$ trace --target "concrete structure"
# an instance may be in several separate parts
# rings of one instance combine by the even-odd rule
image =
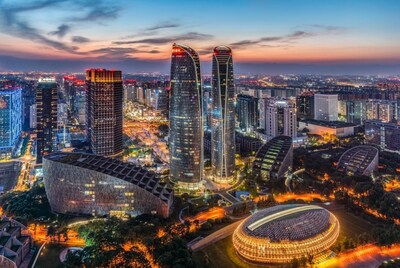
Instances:
[[[0,256],[4,258],[0,258],[0,265],[2,268],[15,267],[19,267],[25,259],[29,257],[29,254],[33,245],[33,240],[31,234],[25,226],[14,220],[1,215],[0,222]],[[29,264],[29,258],[27,261]]]
[[[259,105],[260,111],[260,127],[264,125],[264,130],[268,140],[269,140],[277,136],[283,135],[295,138],[297,135],[297,123],[296,106],[295,99],[276,99],[272,98],[270,99],[263,99],[262,103],[263,104]]]
[[[258,126],[259,117],[258,110],[258,99],[254,97],[246,95],[238,95],[237,98],[237,107],[236,105],[237,116],[239,127],[240,130],[245,133],[250,133],[256,130]]]
[[[314,93],[312,92],[306,92],[296,97],[297,116],[300,120],[309,119],[314,119]]]
[[[369,120],[379,120],[386,123],[391,122],[395,122],[398,118],[397,109],[398,111],[398,105],[397,101],[391,100],[390,100],[369,99],[366,103],[366,119]]]
[[[37,165],[42,163],[42,157],[56,150],[55,146],[56,144],[57,118],[57,103],[58,99],[57,86],[56,80],[53,78],[43,78],[38,80],[38,84],[36,90],[36,106],[37,122],[36,131],[37,135],[36,146],[37,146],[36,151],[37,156],[36,161]]]
[[[338,171],[342,172],[350,176],[355,175],[365,175],[369,176],[378,169],[379,153],[378,149],[372,146],[360,145],[362,146],[357,146],[350,149],[345,152],[339,159],[337,167]]]
[[[337,121],[338,119],[338,95],[336,94],[315,94],[314,97],[314,119],[318,120],[327,121]]]
[[[262,181],[277,180],[283,177],[288,170],[292,167],[293,157],[293,153],[292,138],[287,136],[279,136],[272,139],[261,147],[256,154],[252,169],[254,178]]]
[[[400,150],[400,125],[393,123],[386,123],[376,120],[372,120],[370,121],[366,121],[365,126],[365,138],[367,143],[376,145],[382,150],[397,152],[397,154]]]
[[[0,159],[8,159],[15,155],[20,139],[21,141],[22,123],[22,118],[23,114],[22,109],[22,88],[11,88],[9,89],[0,89]]]
[[[232,238],[234,247],[239,255],[249,262],[260,264],[283,264],[288,263],[295,258],[299,259],[304,256],[311,255],[313,256],[325,254],[336,241],[339,235],[340,226],[336,217],[326,209],[315,205],[290,205],[280,205],[261,210],[250,216],[241,223],[235,231]]]
[[[170,111],[170,176],[173,181],[177,182],[179,188],[195,190],[199,188],[203,175],[203,124],[200,63],[199,57],[196,51],[189,47],[181,45],[175,44],[173,46],[171,65],[171,88]]]
[[[87,86],[86,99],[86,123],[87,139],[90,144],[90,148],[94,154],[110,157],[122,157],[123,149],[122,127],[123,121],[123,100],[122,71],[99,69],[90,69],[86,71],[86,82]]]
[[[338,137],[343,137],[352,136],[355,134],[354,130],[356,126],[355,124],[342,122],[343,121],[326,121],[307,119],[309,120],[304,120],[299,122],[299,131],[304,131],[304,129],[307,129],[309,134],[316,134],[321,136],[328,135],[334,135]]]
[[[212,89],[211,94],[212,98],[211,121],[211,163],[213,178],[216,182],[220,182],[225,183],[233,180],[235,172],[235,117],[234,94],[234,82],[233,67],[232,52],[230,48],[222,46],[214,48],[213,56],[212,75]]]
[[[34,104],[30,106],[29,122],[29,126],[31,129],[35,129],[37,125],[37,113],[36,104]]]
[[[65,214],[102,215],[121,216],[128,214],[133,216],[145,213],[155,213],[164,218],[169,217],[173,200],[173,190],[166,187],[165,183],[160,182],[155,173],[149,171],[143,168],[116,159],[99,156],[91,154],[75,153],[55,153],[45,157],[43,163],[43,175],[46,192],[52,211],[59,213]]]

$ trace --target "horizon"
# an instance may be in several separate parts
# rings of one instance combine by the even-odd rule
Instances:
[[[38,71],[79,72],[91,67],[114,68],[126,72],[158,72],[168,74],[172,44],[178,42],[190,46],[200,54],[203,72],[210,73],[212,47],[226,45],[232,48],[236,73],[346,75],[394,75],[400,73],[400,31],[393,31],[393,25],[400,25],[400,2],[392,0],[385,1],[361,0],[346,2],[337,0],[325,1],[221,1],[215,4],[211,1],[166,3],[162,1],[147,2],[143,1],[132,2],[126,0],[110,1],[34,0],[23,1],[1,0],[0,5],[0,71]]]

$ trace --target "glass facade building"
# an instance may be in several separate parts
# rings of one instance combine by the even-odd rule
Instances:
[[[258,126],[259,117],[258,104],[258,99],[254,97],[247,95],[241,95],[241,94],[237,96],[237,106],[236,108],[237,112],[237,116],[240,130],[245,133],[251,133],[251,132],[256,130]]]
[[[171,81],[170,114],[170,175],[172,180],[178,183],[179,188],[197,188],[202,179],[203,167],[203,132],[202,109],[202,99],[201,84],[200,63],[198,54],[192,48],[174,43],[173,47],[171,63]]]
[[[233,179],[235,171],[235,122],[234,89],[233,62],[231,49],[227,47],[221,46],[214,48],[212,68],[212,89],[211,93],[212,99],[211,122],[211,162],[214,180],[218,182],[228,182]]]
[[[152,213],[165,218],[169,217],[173,200],[173,190],[166,187],[165,183],[160,182],[156,174],[141,167],[112,158],[108,158],[92,154],[78,153],[54,153],[43,158],[43,173],[45,189],[52,211],[64,214],[75,214],[104,216],[108,215],[113,216],[136,215]]]
[[[57,103],[58,99],[57,90],[57,84],[54,78],[44,78],[39,80],[36,90],[36,115],[37,119],[36,128],[37,137],[36,144],[37,148],[36,150],[37,156],[36,161],[38,164],[42,164],[42,157],[54,151],[56,142],[57,120]]]
[[[16,147],[21,138],[22,124],[22,88],[14,88],[12,89],[0,89],[0,159],[11,158],[15,152]]]
[[[86,118],[87,136],[92,152],[99,155],[113,157],[121,157],[123,150],[122,125],[123,123],[123,96],[122,71],[99,69],[90,69],[86,71],[86,83],[87,87],[86,98]]]

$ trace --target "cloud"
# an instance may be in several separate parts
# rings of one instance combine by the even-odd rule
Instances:
[[[90,39],[82,36],[72,36],[71,41],[77,43],[86,43],[91,41]]]
[[[308,25],[314,28],[320,29],[326,32],[327,33],[334,33],[339,34],[344,32],[349,28],[345,27],[339,26],[326,25],[316,24],[311,24],[313,25]]]
[[[59,37],[60,38],[65,36],[70,30],[71,29],[70,26],[66,25],[67,24],[63,24],[59,26],[58,27],[56,31],[49,32],[48,34],[50,35],[54,35]]]
[[[86,54],[78,51],[78,47],[69,45],[49,38],[43,34],[41,30],[32,26],[28,20],[29,16],[21,16],[21,14],[38,10],[53,8],[62,8],[62,5],[68,5],[84,11],[84,15],[79,17],[69,18],[75,23],[85,21],[95,21],[101,19],[111,19],[116,18],[120,8],[105,1],[99,0],[95,1],[85,0],[78,1],[72,0],[44,0],[16,2],[10,2],[6,3],[0,0],[0,32],[13,36],[29,40],[38,43],[43,44],[58,50],[62,50],[70,53],[79,54]],[[51,36],[63,37],[71,30],[69,24],[62,24],[54,31],[47,33]],[[79,43],[83,43],[90,40],[80,37],[78,38],[73,38],[72,42]]]
[[[162,29],[175,28],[180,27],[181,25],[177,23],[168,21],[164,21],[166,22],[162,22],[152,27],[147,28],[146,30],[149,31],[154,31]]]
[[[322,32],[299,30],[290,33],[286,35],[278,36],[273,36],[263,37],[258,39],[252,40],[243,40],[232,43],[231,42],[231,46],[235,48],[242,48],[247,46],[261,44],[259,45],[266,46],[265,43],[279,43],[279,45],[273,45],[269,47],[287,47],[291,43],[295,42],[297,40],[309,38],[318,35],[322,34]],[[315,25],[312,27],[316,28],[323,29],[323,32],[329,31],[333,31],[333,28],[327,28],[320,26]]]
[[[213,38],[213,35],[200,33],[196,32],[190,32],[183,34],[174,36],[164,37],[149,38],[136,40],[126,41],[117,41],[112,43],[118,45],[133,44],[151,44],[155,45],[164,44],[180,41],[195,40],[205,40]]]

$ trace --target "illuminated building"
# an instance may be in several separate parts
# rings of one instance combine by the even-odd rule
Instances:
[[[46,193],[52,211],[64,214],[72,214],[95,215],[103,216],[108,215],[122,216],[126,214],[134,216],[146,213],[155,213],[164,218],[169,217],[173,198],[173,190],[166,187],[165,183],[160,182],[155,173],[138,166],[115,159],[91,154],[77,153],[55,153],[45,157],[43,163],[43,174]]]
[[[386,123],[376,120],[370,120],[365,122],[365,139],[367,143],[377,145],[380,149],[388,151],[399,152],[400,150],[400,125],[393,123]]]
[[[43,78],[38,80],[38,84],[36,90],[36,108],[37,122],[36,129],[37,137],[36,144],[37,148],[36,151],[37,157],[35,162],[39,164],[42,163],[42,157],[54,151],[55,149],[56,138],[57,124],[57,84],[54,78]]]
[[[0,89],[0,159],[11,158],[15,153],[18,144],[21,138],[22,124],[22,88],[14,88],[12,89]]]
[[[315,94],[314,97],[314,119],[318,120],[327,121],[337,121],[338,119],[338,95],[336,94]]]
[[[368,100],[366,103],[366,116],[367,120],[379,120],[383,122],[393,122],[397,120],[398,119],[397,110],[398,109],[397,105],[397,101],[385,100],[378,100],[374,99],[376,100]]]
[[[33,246],[33,241],[32,236],[27,227],[16,221],[10,218],[4,217],[6,216],[1,216],[0,221],[0,226],[1,230],[0,235],[0,266],[3,268],[9,268],[26,267],[21,265],[25,260],[28,264],[31,257],[30,253]]]
[[[212,98],[211,121],[211,163],[214,180],[218,182],[228,182],[233,179],[235,171],[235,117],[234,94],[234,88],[233,65],[231,48],[221,46],[214,48],[212,71],[212,88],[211,92]]]
[[[203,168],[203,132],[202,109],[201,78],[199,56],[194,50],[186,46],[175,44],[173,46],[171,65],[171,82],[170,115],[170,175],[172,180],[178,183],[179,188],[190,189],[197,189],[202,178]]]
[[[234,247],[239,255],[247,261],[259,264],[278,264],[289,263],[295,258],[300,259],[301,257],[310,255],[315,256],[323,255],[328,252],[330,247],[334,245],[339,235],[340,225],[336,217],[324,208],[314,205],[292,205],[280,205],[264,209],[257,212],[245,219],[237,228],[234,233],[232,238]]]
[[[355,175],[365,175],[370,176],[374,171],[378,169],[379,153],[378,149],[372,146],[361,145],[352,148],[346,151],[339,159],[337,167],[338,171],[342,172],[350,176]]]
[[[273,138],[277,136],[283,135],[291,137],[297,137],[297,125],[296,104],[294,99],[275,99],[271,98],[269,99],[262,99],[262,105],[259,105],[260,109],[260,122],[264,127],[265,133],[268,140]]]
[[[308,134],[314,134],[322,136],[327,135],[333,135],[339,137],[343,137],[352,136],[355,134],[354,129],[356,126],[355,124],[338,121],[325,121],[319,120],[307,119],[299,122],[299,131],[303,131],[306,129]]]
[[[362,125],[365,122],[366,118],[366,102],[363,100],[347,100],[346,102],[345,100],[346,106],[346,122],[351,123]]]
[[[29,121],[30,122],[29,125],[31,129],[35,129],[37,124],[37,113],[36,104],[34,104],[30,106],[30,110]]]
[[[310,92],[306,92],[296,97],[297,114],[298,118],[302,120],[307,119],[314,119],[314,93]]]
[[[258,179],[263,181],[276,180],[282,178],[288,170],[292,167],[293,157],[293,153],[292,138],[287,136],[279,136],[272,139],[261,147],[256,154],[255,159],[253,163],[253,176]]]
[[[121,71],[100,69],[90,69],[86,71],[86,82],[87,86],[86,99],[86,108],[87,112],[86,116],[87,138],[90,144],[90,148],[94,154],[111,157],[121,157],[123,152],[122,123],[123,125],[123,99],[122,76]]]
[[[251,133],[251,132],[256,130],[258,125],[259,118],[258,109],[258,99],[254,97],[246,95],[238,95],[237,98],[237,104],[236,108],[237,112],[237,116],[240,130],[245,133]]]

